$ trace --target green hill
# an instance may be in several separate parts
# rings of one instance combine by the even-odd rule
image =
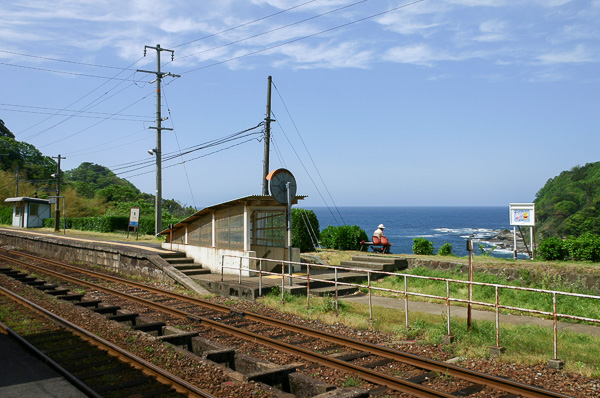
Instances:
[[[547,181],[543,188],[538,191],[535,201],[536,207],[536,228],[543,237],[552,236],[564,237],[570,235],[578,236],[586,232],[600,234],[600,162],[589,163],[584,166],[576,166]]]

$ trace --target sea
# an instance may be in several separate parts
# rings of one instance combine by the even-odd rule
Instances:
[[[423,237],[433,242],[435,254],[444,243],[450,243],[453,247],[453,253],[458,256],[468,256],[466,245],[469,238],[473,240],[475,249],[474,254],[481,254],[479,243],[493,256],[508,258],[513,258],[513,250],[499,250],[489,240],[504,229],[512,229],[509,220],[509,206],[451,206],[417,207],[400,206],[370,207],[355,206],[327,207],[305,207],[314,211],[318,219],[321,231],[329,225],[357,225],[365,231],[370,239],[379,224],[385,224],[384,234],[392,244],[392,253],[399,254],[412,254],[412,247],[414,238]]]

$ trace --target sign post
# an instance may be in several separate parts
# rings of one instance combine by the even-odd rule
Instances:
[[[136,240],[138,240],[139,234],[139,228],[140,208],[138,207],[134,207],[130,208],[130,213],[128,225],[128,233],[127,238],[129,238],[129,232],[132,227],[133,229],[136,234]]]
[[[534,249],[533,245],[535,218],[535,203],[511,203],[509,206],[510,223],[513,227],[514,245],[514,259],[517,259],[517,237],[516,233],[517,227],[523,226],[527,226],[531,227],[530,231],[531,243],[531,259],[534,259]]]

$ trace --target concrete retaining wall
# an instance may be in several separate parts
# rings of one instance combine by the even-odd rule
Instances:
[[[104,269],[123,274],[142,277],[164,282],[174,283],[173,279],[161,268],[161,262],[168,265],[160,256],[128,250],[121,248],[107,246],[99,246],[93,243],[83,241],[67,240],[58,239],[50,235],[44,236],[1,230],[0,235],[0,246],[12,246],[18,250],[68,263],[76,264],[78,263],[96,265]]]

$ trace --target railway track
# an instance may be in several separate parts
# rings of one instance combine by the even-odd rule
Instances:
[[[195,323],[254,343],[258,343],[278,351],[288,353],[309,362],[355,375],[377,386],[382,392],[387,389],[419,397],[442,397],[465,396],[490,388],[499,391],[494,396],[503,397],[523,396],[528,397],[564,397],[568,396],[540,388],[477,372],[446,363],[425,358],[393,349],[341,336],[249,312],[240,313],[226,306],[172,292],[109,275],[18,252],[6,251],[0,259],[72,283],[90,288],[152,309],[186,321]],[[438,375],[467,382],[468,386],[449,392],[439,391],[421,384],[425,380],[435,379]],[[418,369],[414,376],[406,379],[387,374],[375,368],[395,362]],[[341,346],[346,354],[337,356],[327,355],[298,345],[297,341],[309,341],[311,346],[316,339],[327,343],[337,352]],[[19,257],[84,275],[86,279],[73,276],[12,257]],[[366,367],[354,363],[369,356],[373,358]],[[108,284],[122,286],[117,290]],[[127,286],[127,292],[123,292],[123,285]]]
[[[0,329],[7,334],[33,355],[48,364],[89,397],[154,397],[158,396],[167,398],[190,397],[214,398],[213,396],[103,339],[24,298],[0,286],[0,294],[27,308],[28,313],[47,318],[59,327],[43,330],[23,337],[5,325],[0,325]]]

